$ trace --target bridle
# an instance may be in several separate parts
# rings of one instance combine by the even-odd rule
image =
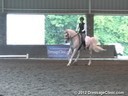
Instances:
[[[70,37],[68,32],[67,31],[65,36],[67,37],[64,39],[68,39],[68,40],[73,38],[75,37],[80,33],[78,33],[71,37],[71,35]]]
[[[65,38],[66,36],[65,40],[66,38],[65,43],[69,42],[67,41],[71,41],[70,44],[70,48],[73,49],[74,49],[72,45],[73,45],[73,38],[77,36],[78,36],[79,41],[79,45],[78,49],[79,51],[81,44],[80,46],[81,42],[81,38],[80,40],[81,36],[80,38],[80,33],[76,33],[75,35],[71,36],[70,35],[68,32],[65,32]]]

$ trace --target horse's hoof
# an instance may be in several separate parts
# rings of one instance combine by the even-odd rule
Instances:
[[[78,63],[74,61],[74,62],[71,64],[75,66],[79,64]]]
[[[72,64],[75,66],[78,66],[78,64],[76,63]]]
[[[77,63],[77,61],[74,61],[73,64]]]
[[[71,65],[69,64],[67,64],[67,67]]]

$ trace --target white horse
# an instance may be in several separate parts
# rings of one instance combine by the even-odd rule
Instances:
[[[81,42],[80,35],[76,32],[74,30],[68,29],[66,31],[65,29],[64,37],[66,41],[64,42],[70,42],[70,47],[68,53],[69,58],[69,62],[68,62],[67,66],[71,66],[70,65],[72,62],[74,56],[77,52],[77,55],[74,61],[74,63],[77,62],[78,59],[80,55],[80,50],[78,50],[80,46]],[[89,48],[90,58],[88,64],[89,66],[91,63],[91,59],[92,51],[98,52],[103,51],[104,51],[106,50],[101,47],[97,45],[98,41],[95,37],[91,37],[87,36],[85,38],[86,48]]]

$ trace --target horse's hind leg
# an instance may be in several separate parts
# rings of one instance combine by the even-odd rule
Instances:
[[[92,54],[92,50],[90,50],[89,54],[90,52],[90,55],[88,65],[91,65],[91,61],[93,60],[91,60],[92,56],[91,58]]]

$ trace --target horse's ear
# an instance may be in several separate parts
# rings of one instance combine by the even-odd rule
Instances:
[[[68,34],[68,30],[66,29],[64,33],[67,34]]]
[[[66,32],[66,30],[64,30],[64,35]]]
[[[73,30],[67,29],[64,31],[69,35],[67,36],[71,36],[71,31]]]
[[[65,33],[68,33],[68,29],[67,30],[66,28]]]
[[[66,29],[64,32],[65,37],[66,36],[67,36],[68,33]]]

